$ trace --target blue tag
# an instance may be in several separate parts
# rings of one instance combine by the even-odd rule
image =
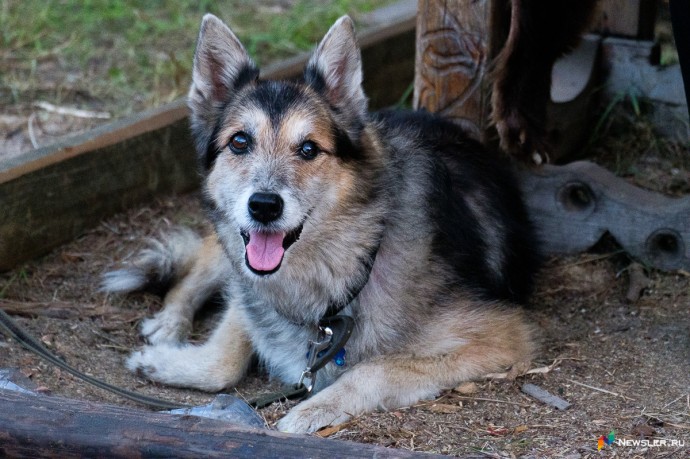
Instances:
[[[345,363],[345,356],[346,352],[344,348],[343,348],[333,357],[334,363],[338,366],[343,366]]]
[[[345,361],[346,350],[342,347],[336,354],[333,358],[333,362],[338,366],[344,366],[346,362]],[[317,355],[318,358],[322,357],[327,351],[328,350],[321,350]],[[309,353],[308,351],[305,356],[308,360],[309,357]]]

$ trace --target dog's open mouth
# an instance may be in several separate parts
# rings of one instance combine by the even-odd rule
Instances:
[[[241,232],[245,245],[245,261],[250,270],[259,275],[271,274],[275,272],[280,268],[285,252],[293,243],[299,239],[304,225],[300,225],[299,227],[289,232],[244,231]]]

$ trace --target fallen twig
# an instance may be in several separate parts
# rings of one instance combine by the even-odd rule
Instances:
[[[565,400],[552,394],[538,386],[530,383],[522,384],[521,391],[524,393],[543,403],[561,410],[565,410],[571,406],[571,404]]]
[[[63,319],[72,319],[84,317],[97,317],[122,312],[112,308],[88,304],[77,304],[66,302],[22,302],[6,300],[0,300],[0,308],[4,310],[7,314],[26,317],[34,317],[39,316]]]
[[[634,399],[605,389],[578,382],[574,380],[568,379],[568,381],[580,386],[593,390],[611,395],[618,397],[629,400],[634,400]]]
[[[36,113],[32,113],[28,119],[28,132],[30,140],[34,149],[38,149],[39,145],[35,134],[33,125],[36,118]]]
[[[684,394],[679,397],[673,400],[662,407],[662,410],[674,404],[678,401],[684,398],[689,397],[690,397],[690,394]]]
[[[551,364],[546,366],[529,369],[530,370],[515,372],[513,368],[510,371],[501,373],[490,373],[484,376],[483,379],[493,380],[500,379],[515,379],[516,377],[533,374],[544,374],[548,373],[565,360],[581,360],[583,359],[573,358],[559,357],[554,360]]]
[[[34,103],[34,106],[38,107],[46,111],[62,115],[70,116],[89,119],[111,119],[111,114],[107,112],[98,112],[79,109],[68,107],[57,106],[44,101],[39,101]]]
[[[521,403],[504,400],[485,398],[475,397],[471,397],[456,395],[455,397],[466,400],[477,401],[495,402],[496,403],[509,404],[513,405],[527,408],[529,405]]]
[[[329,426],[322,429],[316,432],[315,434],[320,437],[324,438],[329,437],[338,432],[344,429],[350,425],[353,421],[348,421],[350,422],[346,422],[333,426]]]

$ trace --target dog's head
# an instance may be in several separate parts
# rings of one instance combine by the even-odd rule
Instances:
[[[261,276],[279,271],[287,253],[295,242],[311,233],[312,246],[336,229],[325,226],[342,224],[340,217],[351,203],[361,201],[370,185],[364,185],[362,169],[368,169],[373,158],[367,157],[368,145],[373,141],[366,136],[367,101],[362,89],[361,55],[356,43],[353,24],[349,17],[343,17],[334,24],[318,46],[307,66],[301,83],[266,81],[259,80],[259,71],[238,39],[226,25],[213,15],[206,15],[203,20],[194,59],[193,82],[188,96],[194,135],[201,166],[206,175],[206,193],[219,234],[229,252],[244,250],[246,266],[250,273]],[[317,249],[304,242],[304,250],[313,256]]]

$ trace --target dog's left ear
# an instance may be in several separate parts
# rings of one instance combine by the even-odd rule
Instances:
[[[348,108],[355,111],[355,116],[365,116],[367,111],[367,101],[362,88],[362,71],[361,54],[356,41],[354,25],[349,16],[343,16],[335,22],[320,43],[309,61],[305,70],[305,81],[318,92],[322,93],[333,106],[343,109]]]

